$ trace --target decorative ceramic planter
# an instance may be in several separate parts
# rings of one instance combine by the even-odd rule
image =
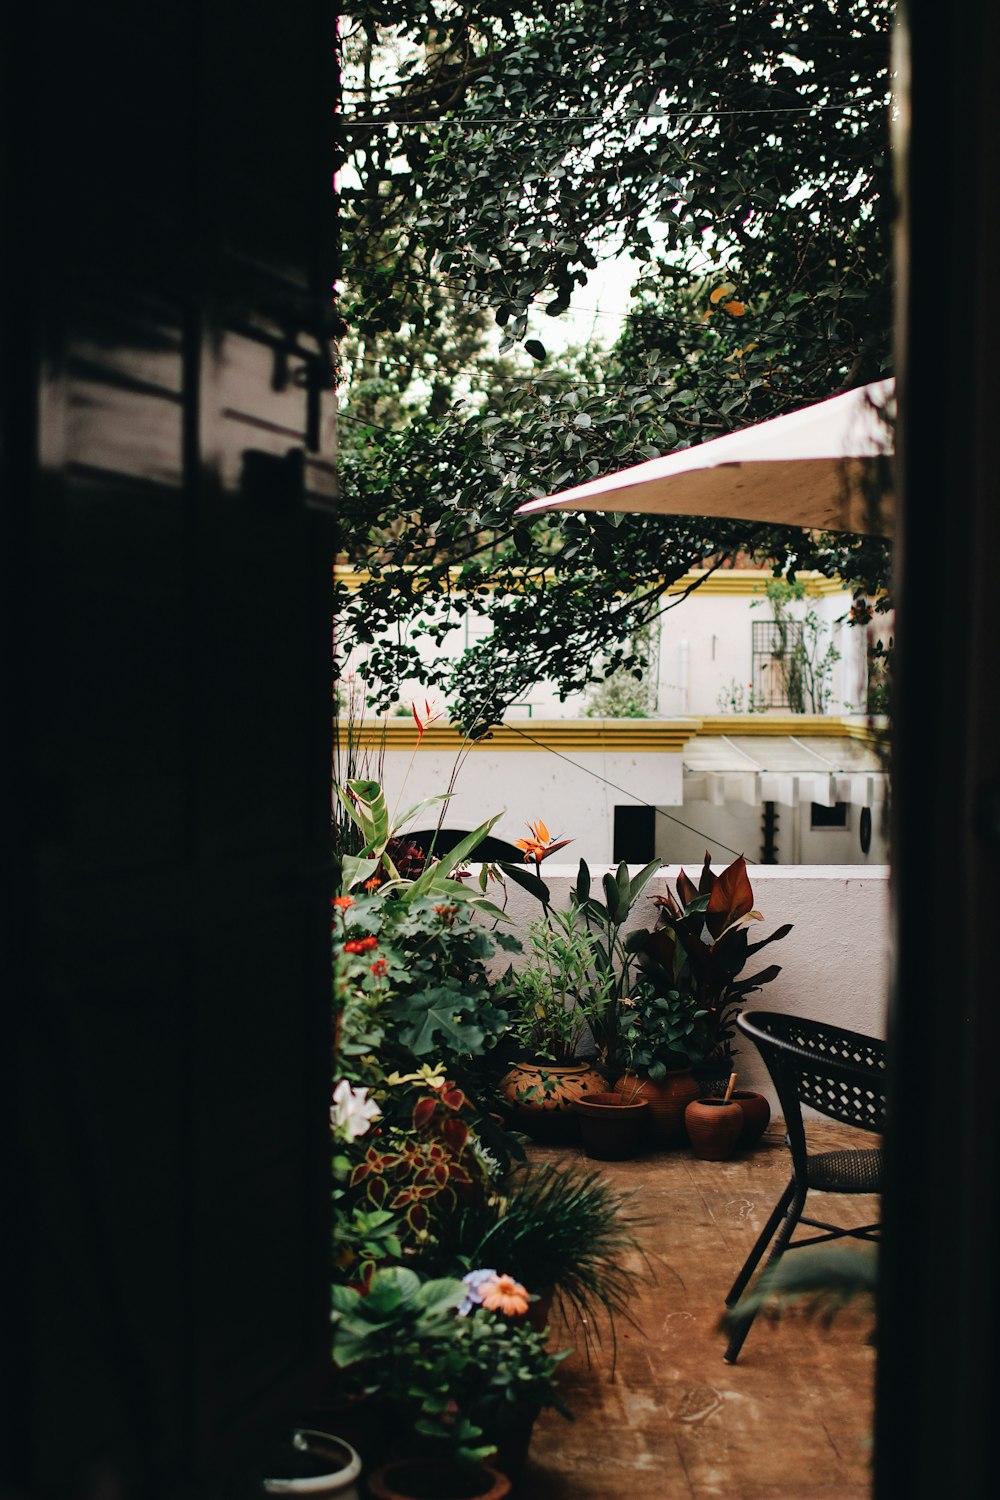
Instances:
[[[501,1082],[500,1092],[511,1111],[511,1124],[541,1143],[566,1144],[579,1139],[579,1124],[571,1106],[576,1100],[606,1091],[607,1084],[603,1077],[587,1062],[571,1063],[520,1063],[513,1065]]]
[[[584,1152],[588,1157],[599,1160],[630,1160],[642,1149],[649,1112],[649,1101],[643,1097],[628,1103],[621,1095],[614,1093],[603,1093],[580,1099],[573,1104],[573,1109],[578,1117]]]
[[[324,1497],[335,1497],[339,1500],[359,1500],[359,1480],[361,1472],[361,1460],[352,1446],[336,1436],[313,1429],[299,1429],[292,1437],[289,1448],[286,1476],[265,1477],[262,1481],[263,1492],[267,1494],[293,1496],[307,1496],[320,1500]]]
[[[685,1113],[685,1125],[695,1156],[707,1160],[726,1160],[734,1154],[744,1125],[744,1116],[739,1104],[711,1098],[695,1100],[688,1104]]]
[[[411,1460],[399,1459],[384,1465],[368,1478],[368,1489],[372,1500],[505,1500],[512,1490],[508,1478],[490,1465],[459,1466],[441,1460]]]
[[[766,1097],[759,1093],[735,1090],[731,1096],[731,1101],[739,1104],[743,1113],[743,1126],[735,1148],[739,1153],[755,1146],[766,1130],[771,1118],[770,1104]]]
[[[614,1093],[630,1102],[645,1100],[649,1106],[645,1129],[647,1143],[655,1148],[673,1148],[685,1142],[684,1112],[688,1104],[699,1096],[699,1087],[692,1070],[688,1068],[667,1073],[662,1081],[657,1082],[644,1075],[626,1072],[615,1086]]]

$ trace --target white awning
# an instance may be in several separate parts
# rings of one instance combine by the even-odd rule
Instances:
[[[684,802],[699,800],[715,804],[742,803],[757,806],[769,801],[789,804],[813,802],[830,807],[841,801],[870,807],[883,796],[885,775],[876,751],[861,741],[833,736],[721,736],[699,736],[689,742],[683,753]]]

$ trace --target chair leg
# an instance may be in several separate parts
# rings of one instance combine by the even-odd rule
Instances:
[[[765,1271],[781,1257],[787,1246],[802,1213],[806,1198],[806,1190],[797,1189],[793,1180],[779,1202],[779,1206],[787,1205],[784,1218],[764,1267]],[[756,1311],[733,1332],[723,1357],[726,1363],[735,1363],[756,1316]],[[760,1259],[759,1242],[751,1253],[751,1258],[756,1257],[754,1264]]]
[[[785,1214],[794,1192],[794,1180],[791,1180],[780,1197],[736,1278],[725,1300],[727,1307],[731,1307],[738,1301]]]

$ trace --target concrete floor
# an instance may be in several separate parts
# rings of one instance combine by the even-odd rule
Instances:
[[[827,1329],[789,1312],[777,1324],[758,1317],[736,1366],[723,1362],[724,1339],[717,1327],[727,1289],[790,1174],[781,1121],[773,1123],[753,1154],[725,1163],[700,1162],[687,1150],[650,1154],[631,1162],[596,1164],[617,1187],[636,1190],[636,1212],[647,1220],[640,1231],[653,1275],[634,1304],[635,1327],[619,1321],[617,1369],[612,1377],[608,1338],[587,1359],[580,1330],[555,1319],[553,1346],[576,1348],[563,1367],[563,1396],[577,1419],[570,1424],[554,1412],[542,1413],[535,1428],[527,1471],[517,1493],[519,1500],[806,1500],[868,1500],[874,1352],[865,1340],[871,1329],[870,1312],[849,1308]],[[876,1199],[811,1195],[812,1212],[833,1222],[858,1225],[878,1220]],[[811,1150],[873,1144],[872,1138],[835,1124],[817,1123],[809,1128]],[[567,1151],[532,1149],[533,1158],[566,1160]]]

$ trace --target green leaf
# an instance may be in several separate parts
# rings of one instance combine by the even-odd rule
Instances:
[[[661,867],[661,862],[658,858],[653,860],[636,876],[631,880],[629,888],[629,903],[631,907]]]
[[[343,894],[349,892],[356,886],[371,878],[379,866],[379,859],[365,859],[345,854],[342,859],[342,878],[341,889]]]
[[[516,884],[540,901],[545,906],[551,905],[551,897],[549,887],[533,872],[521,866],[505,861],[498,861],[499,868]]]
[[[534,359],[539,362],[543,362],[546,358],[546,351],[542,343],[535,339],[528,339],[524,345],[525,351]]]

